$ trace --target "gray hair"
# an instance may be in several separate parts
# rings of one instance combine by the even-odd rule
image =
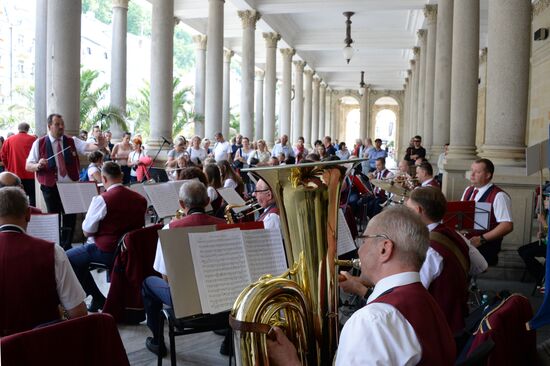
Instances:
[[[382,234],[388,236],[395,246],[396,250],[396,258],[405,264],[412,265],[419,271],[424,261],[429,244],[429,231],[418,216],[406,207],[401,205],[397,206],[389,206],[371,220],[368,227],[375,228],[376,234]]]
[[[28,198],[27,197],[22,189],[17,187],[5,187],[0,189],[0,217],[14,217],[18,218],[23,217],[27,214],[29,206]]]
[[[198,208],[203,209],[207,206],[209,202],[209,198],[207,193],[207,189],[205,185],[199,181],[195,180],[190,180],[184,182],[180,188],[179,193],[179,198],[184,204],[187,209],[194,208]]]

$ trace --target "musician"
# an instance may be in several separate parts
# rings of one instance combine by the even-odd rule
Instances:
[[[429,238],[426,226],[405,207],[396,206],[388,208],[369,222],[358,252],[361,260],[362,280],[375,286],[366,306],[354,313],[344,326],[341,334],[335,365],[412,365],[420,363],[428,365],[452,365],[455,360],[455,347],[452,334],[445,320],[445,316],[433,298],[421,284],[419,271],[425,257]],[[274,326],[267,341],[269,358],[272,365],[299,365],[296,350],[280,328]]]
[[[17,187],[5,187],[0,190],[0,260],[3,274],[0,278],[0,292],[3,296],[0,305],[0,337],[31,329],[42,324],[60,319],[59,304],[64,307],[69,318],[74,318],[87,315],[86,307],[84,301],[85,295],[68,261],[64,251],[59,245],[30,236],[25,233],[30,217],[28,200],[23,190]]]
[[[439,182],[434,178],[433,173],[433,167],[429,162],[425,161],[416,167],[416,176],[421,185],[419,187],[426,187],[430,186],[436,188],[440,188]]]
[[[0,174],[0,188],[7,187],[16,187],[20,188],[24,190],[24,186],[21,179],[15,174],[11,172],[6,171],[1,173]],[[41,210],[29,204],[29,209],[31,214],[42,214]],[[29,199],[30,201],[30,196]]]
[[[280,222],[279,211],[276,205],[274,196],[271,190],[267,184],[264,180],[260,179],[256,184],[256,188],[253,194],[256,198],[259,204],[263,209],[263,210],[258,219],[258,221],[263,221],[265,229],[276,229],[280,230]]]
[[[489,159],[477,159],[471,166],[470,180],[472,185],[464,190],[461,200],[463,201],[490,202],[491,206],[489,229],[485,231],[476,231],[469,233],[471,243],[480,251],[490,265],[496,265],[498,262],[498,253],[501,248],[501,244],[504,236],[513,231],[513,226],[510,196],[499,187],[491,182],[494,172],[494,165]]]
[[[98,144],[87,143],[77,138],[69,138],[64,133],[64,124],[63,117],[58,114],[52,114],[47,117],[48,134],[34,141],[26,163],[26,171],[35,172],[49,213],[59,213],[63,226],[69,229],[61,232],[61,246],[68,251],[72,246],[72,237],[76,220],[76,214],[63,214],[63,208],[56,183],[69,183],[79,181],[79,175],[80,165],[78,155],[98,150],[105,146],[105,141],[101,134],[98,138]]]
[[[105,298],[97,286],[89,271],[90,262],[106,264],[110,268],[114,260],[114,255],[118,241],[127,232],[143,227],[147,205],[146,199],[139,194],[127,188],[122,185],[123,174],[119,165],[113,161],[104,163],[101,174],[102,181],[106,191],[100,195],[93,198],[82,225],[83,232],[88,239],[85,245],[68,250],[67,255],[75,272],[87,295],[92,295],[92,301],[88,311],[95,312],[103,308]]]
[[[172,307],[172,302],[165,263],[159,239],[157,246],[156,254],[153,268],[158,272],[162,274],[163,278],[152,276],[145,279],[142,286],[142,293],[145,310],[147,317],[147,325],[154,336],[146,338],[146,345],[147,349],[156,354],[166,355],[166,346],[159,342],[159,321],[160,311],[165,303],[168,307]],[[224,224],[225,220],[205,214],[205,207],[209,204],[209,200],[206,187],[200,181],[193,180],[183,182],[179,192],[180,204],[184,213],[184,217],[173,221],[163,227],[163,230],[181,227],[186,227],[208,225]]]
[[[382,209],[381,205],[387,201],[387,192],[374,184],[373,193],[375,195],[366,197],[367,203],[367,212],[369,217],[372,217],[378,214]],[[370,179],[382,180],[389,179],[393,178],[393,173],[386,169],[385,164],[385,157],[381,157],[376,159],[375,164],[375,171],[369,174]]]

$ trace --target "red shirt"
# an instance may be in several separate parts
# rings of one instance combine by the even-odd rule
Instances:
[[[36,139],[36,136],[23,132],[19,132],[19,133],[8,138],[5,141],[0,152],[0,158],[4,163],[6,170],[12,172],[22,179],[34,179],[34,173],[25,171],[26,160],[30,152],[33,143]]]

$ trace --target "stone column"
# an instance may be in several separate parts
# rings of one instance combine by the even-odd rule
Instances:
[[[45,135],[47,131],[47,90],[46,86],[47,82],[47,10],[47,0],[36,0],[35,40],[35,90],[34,94],[35,114],[35,133],[39,136]]]
[[[277,44],[281,37],[276,33],[264,33],[263,35],[266,45],[266,55],[265,78],[265,103],[263,125],[261,138],[265,139],[269,146],[273,145],[274,141],[275,133],[276,83],[277,83],[276,74],[276,56]]]
[[[413,47],[414,58],[410,63],[411,63],[413,82],[412,102],[411,115],[411,136],[408,137],[410,138],[415,135],[419,134],[418,125],[418,114],[419,92],[419,81],[420,51],[420,47]]]
[[[241,90],[240,113],[240,133],[244,136],[252,138],[253,134],[254,106],[254,100],[252,97],[254,93],[255,51],[255,35],[256,23],[260,17],[259,13],[254,10],[237,11],[242,23],[243,30],[242,43],[242,77]]]
[[[364,139],[368,137],[369,131],[369,115],[368,110],[369,106],[368,99],[368,88],[366,88],[365,93],[361,96],[359,104],[360,111],[359,138]]]
[[[205,94],[205,137],[213,140],[215,133],[222,131],[222,117],[223,95],[222,76],[223,78],[223,40],[224,18],[224,0],[208,0],[208,17],[207,34],[206,71],[206,85],[208,85]]]
[[[423,144],[427,151],[427,155],[429,155],[432,161],[438,157],[431,157],[430,154],[432,145],[434,108],[434,89],[435,67],[436,45],[436,33],[437,5],[426,5],[424,13],[427,20],[426,65],[426,75],[424,101],[424,115]]]
[[[325,128],[326,112],[326,91],[327,85],[323,82],[321,82],[319,92],[319,136],[323,137],[328,135],[328,130],[327,132]]]
[[[159,148],[163,142],[163,137],[170,139],[172,135],[173,113],[173,60],[174,10],[174,0],[152,0],[152,20],[151,53],[154,57],[151,57],[150,108],[150,134],[147,144],[148,150],[154,150]],[[170,148],[165,145],[164,149]]]
[[[410,77],[411,73],[409,69],[406,74],[408,75],[405,79],[404,90],[405,94],[404,103],[404,107],[402,123],[400,123],[401,127],[399,131],[399,139],[398,137],[399,144],[398,148],[397,161],[403,156],[406,149],[408,145],[408,140],[410,137],[410,109],[411,105],[410,100],[411,94]]]
[[[291,135],[291,101],[292,79],[292,58],[295,53],[294,49],[287,48],[280,51],[283,59],[282,82],[282,86],[280,90],[280,102],[279,125],[279,136],[285,134],[289,136]],[[273,90],[273,120],[274,122],[275,102],[275,90]],[[275,70],[273,70],[273,80],[275,80]]]
[[[453,4],[454,0],[438,0],[436,55],[434,93],[433,135],[431,154],[434,158],[440,154],[443,150],[443,145],[449,143],[450,135],[450,114],[451,92],[451,76],[453,25]]]
[[[205,126],[204,122],[205,106],[206,73],[206,53],[207,39],[206,35],[199,34],[192,37],[195,44],[195,76],[194,99],[194,114],[195,134],[201,137],[205,137]]]
[[[110,107],[119,111],[125,116],[126,112],[127,60],[127,24],[128,0],[112,0],[113,11],[112,20],[112,35],[111,58],[111,72],[110,95]],[[110,129],[114,140],[119,141],[122,137],[122,127],[115,123],[111,123]]]
[[[501,0],[489,2],[489,20],[487,70],[487,87],[485,143],[482,148],[480,155],[491,160],[497,165],[512,167],[525,167],[525,140],[528,100],[530,49],[531,19],[531,2],[527,0]]]
[[[417,121],[417,128],[418,134],[422,135],[424,132],[424,118],[425,96],[426,72],[427,50],[427,36],[426,38],[427,32],[425,29],[421,29],[417,32],[419,40],[420,50],[418,70],[418,90]]]
[[[264,74],[265,74],[263,70],[257,70],[255,73],[255,119],[254,140],[262,139],[264,135]]]
[[[81,1],[67,0],[47,1],[47,82],[46,86],[47,94],[47,114],[58,113],[63,116],[65,123],[65,131],[70,135],[78,135],[80,127],[80,54],[81,20]]]
[[[231,99],[230,95],[231,91],[230,87],[231,73],[231,60],[235,52],[231,50],[225,50],[224,53],[223,81],[223,97],[222,120],[222,126],[221,131],[224,137],[226,137],[229,135],[230,125],[230,103]]]
[[[303,85],[304,79],[304,68],[306,63],[302,61],[294,61],[295,79],[295,85],[294,108],[294,123],[292,127],[292,140],[293,144],[298,138],[298,137],[303,136],[303,128],[304,106],[304,93]]]
[[[445,169],[447,173],[444,178],[443,188],[448,199],[459,199],[464,188],[468,183],[464,174],[476,157],[475,132],[477,113],[478,72],[479,58],[479,36],[480,0],[461,0],[454,2],[453,31],[452,74],[451,80],[450,133],[450,145]]]
[[[330,136],[334,139],[332,128],[331,129],[332,123],[333,114],[332,107],[332,90],[330,86],[326,86],[326,102],[325,107],[326,111],[325,118],[325,134]]]
[[[305,140],[305,144],[307,148],[311,148],[314,141],[311,141],[312,121],[312,79],[314,71],[310,69],[304,70],[304,101],[303,124],[303,136]]]
[[[314,75],[312,85],[312,112],[311,135],[311,141],[312,143],[320,138],[319,131],[319,117],[320,99],[319,101],[320,93],[320,84],[321,80],[318,75]]]

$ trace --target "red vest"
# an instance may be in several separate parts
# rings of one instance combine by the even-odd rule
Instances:
[[[116,249],[116,245],[121,236],[130,231],[143,227],[145,214],[147,207],[147,200],[139,194],[122,186],[117,186],[105,192],[101,195],[105,201],[107,208],[107,214],[99,224],[97,232],[93,235],[97,247],[105,252],[112,252]]]
[[[54,255],[54,244],[22,233],[14,232],[0,232],[0,337],[31,329],[38,325],[59,319],[58,305],[60,302],[57,294],[55,274]]]
[[[427,185],[428,186],[437,188],[441,188],[438,181],[436,179],[432,178]]]
[[[173,221],[169,223],[169,228],[188,227],[197,226],[210,225],[225,224],[225,220],[203,213],[197,213],[195,214],[191,214],[184,217],[178,220]]]
[[[468,274],[464,269],[455,254],[444,245],[434,240],[430,240],[430,246],[439,254],[443,257],[443,269],[441,274],[431,282],[428,290],[442,309],[445,315],[451,331],[456,334],[463,330],[465,325],[464,319],[468,314]],[[466,270],[469,270],[469,250],[464,240],[456,231],[452,230],[445,226],[440,224],[433,231],[446,236],[459,250],[468,265]]]
[[[277,205],[273,204],[259,216],[258,221],[263,221],[266,217],[269,214],[273,213],[279,215],[279,209],[275,206]]]
[[[385,190],[381,189],[378,187],[374,187],[374,192],[380,199],[384,200],[387,198]],[[387,177],[390,173],[391,172],[387,169],[384,169],[381,173],[381,175],[379,172],[375,172],[376,174],[375,178],[378,179],[383,179]]]
[[[70,147],[63,153],[65,161],[68,177],[74,181],[79,181],[79,169],[80,165],[78,156],[75,145],[74,140],[64,135],[63,138],[63,146]],[[56,185],[57,179],[57,168],[55,164],[55,157],[49,160],[48,166],[42,169],[37,172],[37,178],[40,184],[45,186],[52,187]],[[47,135],[39,138],[39,158],[43,158],[47,159],[53,155],[52,151],[48,152],[49,136]]]
[[[407,285],[395,287],[387,292],[383,294],[370,303],[385,303],[394,306],[405,318],[410,323],[414,330],[422,348],[422,357],[418,365],[454,365],[456,349],[453,336],[448,326],[443,313],[433,298],[419,281]]]

